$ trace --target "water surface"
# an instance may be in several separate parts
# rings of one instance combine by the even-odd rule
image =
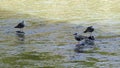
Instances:
[[[46,0],[28,0],[30,1],[23,0],[19,1],[13,0],[14,1],[4,0],[6,1],[1,0],[0,3],[0,15],[1,13],[0,20],[0,67],[3,68],[119,68],[120,66],[120,23],[119,4],[119,0],[112,1],[104,0],[99,1],[95,0],[90,1],[84,0],[77,1],[69,0],[71,1],[63,0],[60,1],[56,0],[50,0],[52,1]],[[78,53],[74,51],[76,43],[78,42],[74,40],[74,38],[73,33],[78,32],[79,34],[88,36],[88,34],[84,34],[83,32],[86,28],[87,27],[92,25],[95,29],[93,33],[96,39],[95,42],[95,46],[91,48],[86,49],[83,53]],[[13,27],[20,22],[24,19],[26,27],[24,29],[24,34],[20,35],[15,33],[20,29],[16,29]]]

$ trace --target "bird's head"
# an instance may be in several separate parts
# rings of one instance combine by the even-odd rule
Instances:
[[[77,35],[79,33],[75,33],[72,35]]]
[[[88,39],[93,40],[95,40],[95,37],[93,36],[89,36]]]

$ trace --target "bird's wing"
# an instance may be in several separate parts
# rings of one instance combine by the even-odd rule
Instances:
[[[84,39],[88,37],[82,35],[78,35],[78,36],[80,39]]]

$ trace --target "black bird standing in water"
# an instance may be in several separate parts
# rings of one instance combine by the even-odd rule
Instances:
[[[16,26],[13,28],[20,28],[20,31],[23,32],[23,29],[25,25],[24,26],[24,21],[23,21]]]
[[[95,37],[93,36],[89,36],[88,39],[93,40],[95,40]]]
[[[76,41],[77,39],[79,45],[79,42],[88,37],[80,35],[77,34],[79,33],[75,33],[73,34],[75,38]]]
[[[87,29],[83,32],[85,33],[90,32],[91,33],[90,36],[92,36],[92,33],[94,30],[93,26],[91,26],[87,27]]]

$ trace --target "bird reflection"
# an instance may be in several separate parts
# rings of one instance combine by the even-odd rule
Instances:
[[[24,41],[25,39],[25,32],[17,31],[16,32],[16,36],[19,42],[20,41]]]
[[[91,36],[84,38],[83,41],[82,41],[78,44],[76,44],[75,49],[74,48],[75,52],[80,53],[82,53],[86,51],[85,49],[87,48],[88,49],[94,48],[95,44],[94,42],[95,40],[94,36]]]

